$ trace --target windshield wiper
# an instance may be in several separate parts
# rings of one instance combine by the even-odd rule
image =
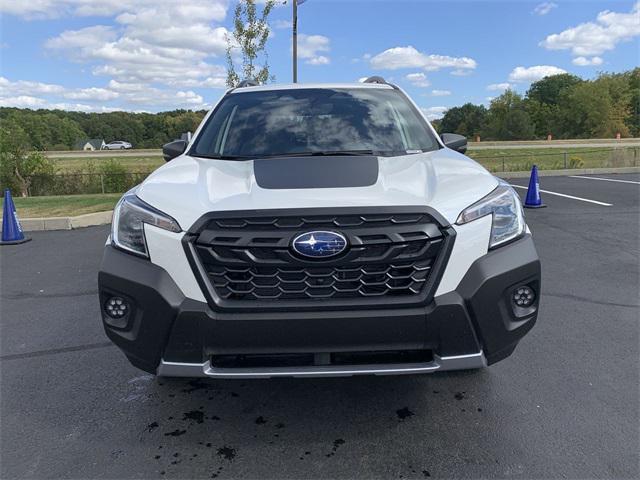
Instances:
[[[374,155],[377,153],[372,150],[368,150],[364,149],[362,150],[340,150],[328,151],[324,151],[315,154],[326,156],[336,155],[345,156],[369,155]]]
[[[336,150],[332,151],[318,151],[296,152],[291,152],[275,154],[260,155],[252,156],[251,158],[261,159],[264,158],[293,157],[322,156],[352,156],[375,155],[378,153],[371,150]]]
[[[246,155],[218,155],[196,154],[191,154],[191,156],[209,159],[226,160],[244,160],[263,159],[289,157],[331,156],[400,156],[409,154],[405,151],[375,151],[368,149],[360,150],[332,150],[318,151],[292,152],[272,154]],[[422,151],[413,151],[410,153],[419,153]]]
[[[223,160],[242,160],[252,158],[247,156],[229,155],[212,155],[193,153],[195,154],[191,154],[191,156],[202,158],[210,159]]]

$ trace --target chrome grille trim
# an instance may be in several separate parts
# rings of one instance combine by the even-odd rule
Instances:
[[[182,377],[248,378],[297,377],[326,377],[368,375],[390,375],[431,373],[437,371],[443,371],[484,368],[487,364],[484,354],[480,351],[472,354],[444,357],[434,355],[433,362],[415,364],[364,365],[350,366],[283,367],[279,368],[255,368],[251,369],[229,368],[213,368],[209,360],[203,363],[184,363],[161,360],[157,372],[159,376]]]

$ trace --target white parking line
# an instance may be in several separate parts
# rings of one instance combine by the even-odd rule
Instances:
[[[575,175],[577,176],[570,176],[570,178],[576,178],[585,179],[596,180],[614,182],[622,183],[635,184],[640,185],[640,182],[638,181],[622,180],[605,178],[597,177],[583,176],[579,176]]]
[[[548,194],[576,200],[599,205],[604,206],[611,206],[614,204],[611,204],[594,200],[582,198],[560,193],[543,190],[541,188],[540,192]],[[527,189],[528,187],[516,185],[510,185],[516,188]]]

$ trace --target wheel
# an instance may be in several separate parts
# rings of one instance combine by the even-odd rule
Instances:
[[[120,149],[125,149],[125,147],[123,146],[121,146]]]

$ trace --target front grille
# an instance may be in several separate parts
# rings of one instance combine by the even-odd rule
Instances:
[[[299,268],[248,267],[241,269],[219,265],[212,265],[208,273],[220,298],[239,300],[247,299],[274,300],[288,300],[367,297],[390,295],[411,295],[420,293],[431,269],[431,260],[426,260],[418,263],[368,264],[352,267],[319,268],[315,267]]]
[[[197,270],[214,306],[230,308],[285,307],[303,307],[323,302],[327,307],[353,305],[392,305],[424,302],[430,297],[438,277],[437,271],[452,236],[448,229],[441,229],[432,216],[423,211],[383,213],[349,213],[314,215],[302,215],[289,212],[277,216],[228,214],[202,222],[200,230],[189,238],[188,250],[194,258]],[[321,229],[334,231],[346,236],[349,246],[345,253],[331,259],[311,259],[299,257],[291,249],[291,241],[302,233]]]

